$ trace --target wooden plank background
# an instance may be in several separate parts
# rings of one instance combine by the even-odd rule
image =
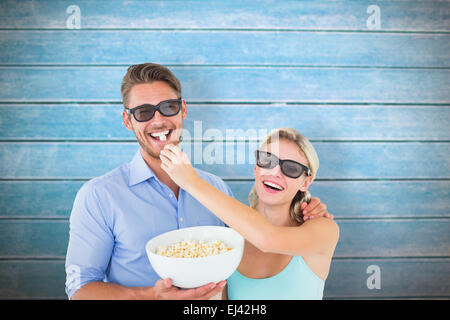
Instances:
[[[159,1],[25,1],[0,2],[0,186],[0,298],[64,298],[64,261],[68,238],[68,219],[75,195],[83,183],[131,159],[137,149],[134,135],[123,127],[121,113],[120,83],[128,65],[150,61],[166,65],[180,78],[188,108],[183,147],[198,167],[221,176],[231,187],[237,199],[245,203],[252,184],[253,151],[265,131],[282,126],[294,127],[311,140],[317,149],[321,163],[316,182],[311,187],[311,193],[326,203],[341,228],[341,236],[324,293],[326,299],[361,298],[379,299],[409,298],[450,299],[450,40],[450,1],[444,1]],[[381,289],[371,289],[367,286],[368,268],[375,265],[381,269]],[[71,29],[71,4],[79,7],[81,16],[79,28]],[[372,29],[370,5],[377,5],[380,13],[379,28]]]

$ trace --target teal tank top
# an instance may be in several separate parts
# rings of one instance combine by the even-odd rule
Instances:
[[[233,300],[321,300],[323,297],[323,290],[325,281],[318,277],[307,265],[301,256],[293,256],[289,264],[279,273],[269,278],[259,279],[248,278],[244,276],[237,270],[227,279],[228,293],[228,299]]]

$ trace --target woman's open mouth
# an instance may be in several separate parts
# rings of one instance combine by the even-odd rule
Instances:
[[[272,194],[280,192],[284,190],[284,188],[280,185],[272,181],[264,180],[262,183],[264,188],[267,192]]]
[[[158,143],[164,143],[168,141],[170,141],[170,137],[173,131],[172,129],[171,129],[163,131],[155,132],[148,134],[152,140],[156,141]]]

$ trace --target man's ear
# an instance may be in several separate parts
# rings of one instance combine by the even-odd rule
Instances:
[[[313,176],[307,176],[306,178],[301,185],[299,189],[300,191],[305,192],[308,188],[312,182],[313,180]]]
[[[131,122],[130,116],[124,111],[123,112],[123,121],[125,126],[128,130],[132,131],[133,129]]]
[[[186,102],[183,98],[182,100],[182,110],[181,108],[182,115],[182,119],[185,119],[187,116],[187,107]]]

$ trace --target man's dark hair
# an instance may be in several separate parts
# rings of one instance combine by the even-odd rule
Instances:
[[[167,68],[161,65],[152,63],[145,63],[130,66],[127,71],[123,79],[121,86],[121,91],[124,108],[128,108],[129,102],[129,94],[133,86],[137,84],[151,83],[154,81],[161,81],[166,82],[169,86],[173,88],[179,98],[181,98],[181,85],[179,81],[171,71]]]

